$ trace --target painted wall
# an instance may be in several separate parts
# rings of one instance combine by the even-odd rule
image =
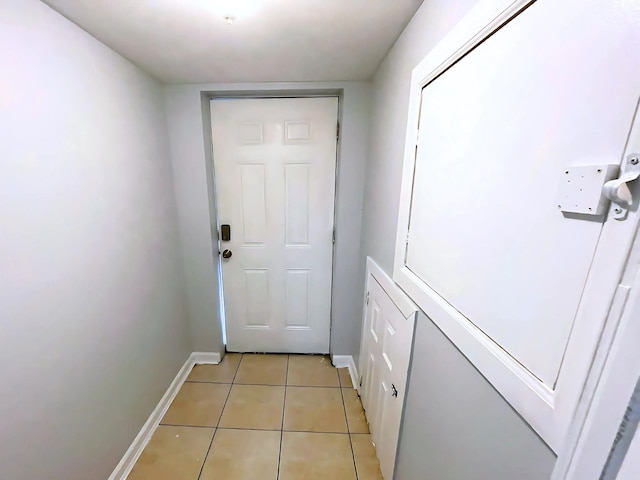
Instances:
[[[556,457],[510,406],[424,314],[420,314],[417,322],[405,413],[397,460],[396,480],[413,480],[419,478],[432,478],[440,480],[544,480],[549,479]],[[362,236],[362,254],[371,256],[388,274],[392,273],[411,77],[412,70],[444,36],[475,4],[476,0],[426,0],[380,66],[373,79],[372,125],[366,181]]]
[[[213,182],[210,140],[209,95],[248,92],[281,92],[285,94],[307,94],[342,91],[341,112],[342,119],[338,171],[336,214],[337,237],[335,246],[331,346],[333,354],[350,354],[358,349],[363,288],[364,262],[360,253],[361,222],[369,115],[370,91],[368,82],[320,82],[312,83],[214,84],[172,85],[164,87],[181,234],[191,320],[191,337],[195,350],[218,351],[222,350],[222,336],[219,317],[217,268],[218,256],[214,241],[217,237],[215,213],[213,207]]]
[[[425,315],[418,316],[405,412],[397,461],[396,480],[414,480],[419,478],[445,480],[549,480],[555,461],[555,455],[473,366]]]
[[[48,479],[105,479],[110,475],[190,352],[186,327],[186,305],[161,86],[150,77],[37,0],[1,0],[0,5],[0,226],[0,392],[2,411],[0,418],[0,476],[3,480]]]

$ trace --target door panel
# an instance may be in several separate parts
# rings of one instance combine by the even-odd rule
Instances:
[[[638,97],[638,82],[620,82],[620,78],[638,78],[639,67],[626,56],[612,54],[622,45],[638,45],[637,23],[621,16],[622,11],[601,0],[587,2],[539,0],[423,89],[418,150],[411,216],[406,266],[550,388],[555,384],[602,227],[603,218],[563,215],[557,205],[558,188],[565,168],[575,165],[601,165],[620,161]]]
[[[491,1],[482,1],[414,71],[394,272],[394,279],[556,452],[566,436],[605,323],[618,321],[610,308],[639,222],[637,200],[624,216],[618,205],[605,203],[604,215],[594,216],[582,205],[575,205],[577,213],[565,213],[566,197],[559,201],[559,191],[581,168],[593,172],[629,169],[626,157],[640,149],[631,131],[640,93],[640,63],[631,61],[640,49],[640,11],[635,3],[598,0]],[[592,189],[600,195],[604,181]],[[631,185],[636,199],[638,186]]]
[[[337,98],[212,100],[211,104],[216,192],[219,223],[231,225],[231,241],[220,243],[221,250],[232,250],[232,257],[222,260],[228,345],[230,351],[328,353],[329,341],[336,151]]]
[[[242,190],[242,194],[241,198],[243,235],[244,244],[265,244],[267,240],[266,201],[265,166],[261,164],[244,164],[239,166],[240,170],[240,181]]]

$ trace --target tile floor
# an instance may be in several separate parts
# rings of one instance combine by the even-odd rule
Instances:
[[[238,354],[227,354],[220,365],[201,365],[194,367],[129,476],[130,480],[383,480],[360,400],[353,386],[347,369],[335,369],[327,356]]]

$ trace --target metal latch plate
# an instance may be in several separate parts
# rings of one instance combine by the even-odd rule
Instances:
[[[562,212],[567,213],[598,216],[606,213],[609,201],[603,194],[603,187],[606,182],[616,177],[619,170],[619,164],[607,164],[605,165],[573,166],[565,169],[562,174],[558,196],[558,207]]]

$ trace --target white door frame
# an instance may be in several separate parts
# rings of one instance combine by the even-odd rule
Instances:
[[[583,480],[589,478],[600,478],[612,448],[613,441],[620,428],[621,422],[640,376],[640,292],[640,233],[638,231],[619,288],[621,293],[611,307],[612,315],[606,325],[579,403],[574,416],[567,440],[559,454],[551,480]],[[608,471],[605,480],[614,480]],[[625,434],[633,436],[633,431]]]
[[[640,282],[639,276],[640,241],[636,240],[626,267],[625,279],[616,289],[603,335],[600,331],[588,332],[584,341],[600,339],[596,360],[590,367],[586,361],[576,365],[572,373],[575,381],[567,381],[568,401],[557,402],[552,391],[539,382],[522,375],[512,359],[493,346],[478,343],[479,335],[460,326],[449,324],[448,334],[463,351],[492,382],[506,398],[527,398],[514,408],[527,410],[526,420],[538,431],[559,455],[553,475],[553,480],[583,480],[596,477],[583,475],[589,465],[594,472],[603,466],[611,444],[602,434],[605,426],[615,435],[623,412],[638,378],[640,355],[636,355],[630,364],[631,347],[623,346],[632,336],[636,343],[640,340],[640,325],[633,325],[632,318],[640,319]],[[420,109],[422,88],[537,0],[480,0],[464,18],[415,68],[412,75],[404,164],[393,278],[419,304],[432,304],[436,313],[446,310],[447,306],[434,302],[417,284],[411,271],[404,267]],[[562,422],[559,429],[551,413],[559,409]],[[589,426],[595,422],[601,430]],[[615,368],[615,375],[607,374]],[[602,288],[613,288],[608,283]]]
[[[205,118],[211,118],[211,104],[214,99],[231,99],[235,100],[248,99],[308,98],[338,98],[338,109],[337,116],[338,126],[342,125],[343,90],[322,90],[285,90],[281,91],[275,90],[243,90],[209,93],[207,103],[209,107]],[[224,284],[222,270],[220,238],[220,227],[216,181],[212,131],[210,122],[205,122],[208,132],[209,146],[211,158],[211,165],[213,192],[211,200],[215,218],[215,225],[212,225],[212,235],[214,251],[214,256],[217,260],[218,292],[223,343],[226,349],[227,341],[227,329],[225,311]],[[334,275],[335,271],[338,199],[339,170],[342,136],[337,131],[337,147],[336,152],[333,225],[334,232],[332,249],[331,286],[329,334],[329,348],[331,352],[331,333],[334,315],[334,290],[335,286]]]

